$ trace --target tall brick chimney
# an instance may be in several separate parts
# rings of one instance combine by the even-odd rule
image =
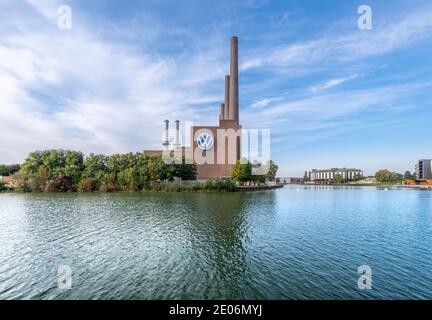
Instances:
[[[238,125],[239,121],[239,108],[238,85],[238,38],[235,36],[231,38],[230,66],[229,89],[229,120],[235,120]]]
[[[230,84],[230,77],[231,76],[227,75],[225,77],[225,91],[224,110],[224,117],[222,117],[226,120],[228,120],[230,119],[229,110],[229,102]]]

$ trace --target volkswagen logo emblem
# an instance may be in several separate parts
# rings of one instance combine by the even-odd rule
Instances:
[[[208,133],[202,133],[198,136],[197,143],[199,148],[203,150],[208,150],[212,148],[213,146],[213,137]]]

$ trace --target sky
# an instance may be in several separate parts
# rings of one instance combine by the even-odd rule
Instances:
[[[224,96],[224,75],[229,72],[229,40],[232,35],[239,36],[240,98],[240,122],[245,129],[265,128],[271,130],[271,157],[279,166],[278,176],[303,176],[305,170],[339,167],[361,168],[368,175],[384,167],[398,172],[413,171],[417,159],[432,158],[431,138],[432,134],[432,4],[429,0],[391,1],[272,1],[262,0],[228,1],[193,0],[175,1],[149,0],[137,1],[97,0],[0,0],[0,163],[22,163],[30,151],[58,148],[108,154],[160,148],[164,119],[188,121],[204,125],[217,125],[220,105]],[[72,11],[72,29],[63,30],[58,27],[59,5],[69,5]],[[358,28],[359,5],[371,7],[372,29],[366,30]]]

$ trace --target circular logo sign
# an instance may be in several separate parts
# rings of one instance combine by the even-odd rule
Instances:
[[[212,148],[213,146],[213,137],[208,133],[202,133],[198,136],[197,141],[198,147],[203,150],[208,150]]]

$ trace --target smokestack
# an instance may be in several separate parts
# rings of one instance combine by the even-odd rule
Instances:
[[[237,124],[239,123],[239,113],[238,106],[239,102],[238,93],[238,38],[234,36],[231,39],[230,65],[229,92],[229,120],[236,120]]]
[[[225,104],[223,103],[221,104],[220,113],[220,120],[224,120],[225,118]]]
[[[230,119],[229,110],[229,100],[230,94],[229,96],[230,90],[230,77],[231,76],[227,75],[225,77],[225,99],[224,103],[225,107],[224,110],[224,114],[223,118],[226,120],[228,120]]]
[[[165,124],[165,134],[164,141],[162,145],[164,146],[166,150],[168,150],[169,144],[169,120],[164,120]]]
[[[174,144],[176,148],[180,145],[179,140],[179,130],[180,132],[179,125],[180,120],[179,122],[179,120],[175,120],[175,142]]]

